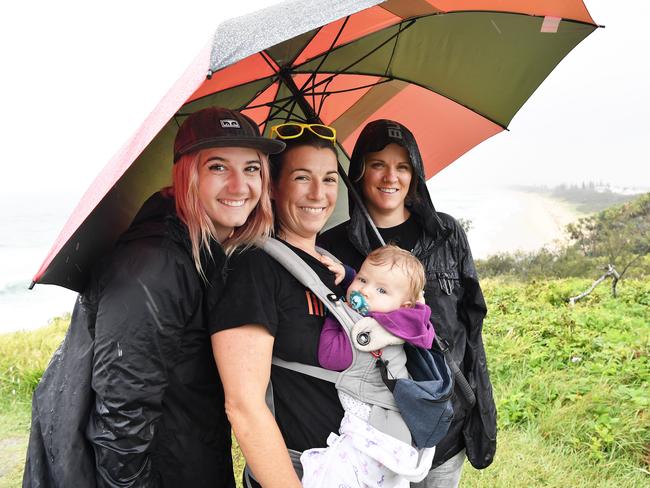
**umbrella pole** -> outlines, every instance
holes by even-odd
[[[282,80],[294,97],[294,99],[304,113],[306,118],[309,123],[317,123],[322,124],[323,122],[318,115],[304,97],[303,92],[297,87],[288,70],[281,70],[278,74],[280,80]],[[343,180],[356,204],[360,209],[363,214],[380,246],[386,245],[360,196],[354,187],[343,167],[337,162],[339,174]],[[349,157],[339,144],[342,151]]]

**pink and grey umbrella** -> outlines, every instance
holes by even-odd
[[[34,278],[34,283],[50,283],[81,291],[96,260],[110,249],[147,196],[169,183],[173,140],[180,121],[191,112],[213,105],[241,109],[268,132],[269,125],[289,120],[319,121],[336,127],[343,156],[350,153],[359,131],[367,122],[380,118],[397,119],[410,128],[418,141],[429,178],[477,144],[506,129],[515,114],[560,61],[597,27],[581,0],[352,0],[316,1],[292,0],[219,25],[210,46],[205,48],[133,136],[103,170],[82,199]]]

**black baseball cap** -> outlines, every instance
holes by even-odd
[[[285,143],[279,140],[262,137],[256,123],[249,117],[237,111],[219,107],[210,107],[193,113],[187,117],[179,129],[174,142],[174,163],[185,154],[202,149],[213,147],[243,147],[257,149],[266,154],[275,154],[281,152],[285,147]]]

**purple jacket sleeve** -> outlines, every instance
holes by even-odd
[[[320,364],[323,368],[335,371],[342,371],[349,367],[352,362],[352,353],[350,341],[343,327],[332,317],[329,316],[325,318],[319,341],[318,358]]]

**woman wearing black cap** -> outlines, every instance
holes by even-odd
[[[436,448],[432,470],[427,478],[415,487],[457,487],[465,455],[477,469],[487,467],[492,461],[496,446],[496,413],[481,334],[486,307],[465,233],[455,219],[434,209],[426,185],[423,162],[415,139],[407,128],[395,121],[379,120],[370,123],[362,130],[351,157],[349,176],[385,242],[392,243],[412,252],[423,262],[427,275],[425,299],[432,311],[432,318],[438,337],[449,344],[454,359],[474,390],[477,400],[473,408],[466,405],[457,394],[454,398],[454,420],[447,435]],[[318,243],[347,264],[357,269],[370,251],[380,245],[353,198],[349,198],[350,219],[320,236]]]
[[[230,443],[230,429],[224,410],[223,390],[216,371],[207,329],[215,320],[215,305],[224,289],[224,261],[234,249],[270,232],[272,225],[267,154],[281,151],[285,143],[261,137],[254,121],[235,111],[210,107],[189,116],[179,129],[174,146],[173,184],[148,199],[111,253],[98,265],[75,307],[68,337],[44,376],[35,396],[33,423],[23,486],[172,487],[234,487]],[[87,402],[89,413],[83,419],[75,418],[66,426],[66,403]],[[69,339],[90,331],[92,338],[85,352],[66,347]],[[39,404],[35,398],[51,398],[51,404]]]

